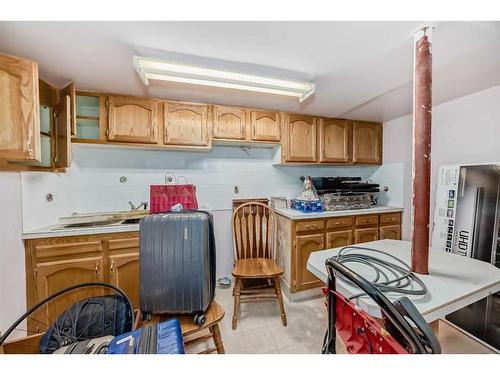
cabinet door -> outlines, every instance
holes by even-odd
[[[382,164],[382,124],[379,123],[355,121],[353,124],[353,147],[354,151],[353,160],[354,163],[374,164]]]
[[[104,248],[108,250],[109,256],[109,275],[110,283],[118,287],[125,292],[131,301],[134,308],[139,308],[139,235],[129,238],[116,238],[103,241]]]
[[[78,258],[75,259],[45,262],[36,264],[35,273],[36,298],[37,302],[64,288],[85,282],[102,281],[103,269],[103,256],[98,257]],[[53,322],[60,314],[74,303],[92,296],[98,294],[98,288],[81,288],[67,293],[49,303],[38,315],[36,319],[45,324]]]
[[[139,308],[139,253],[137,247],[137,252],[114,255],[110,255],[110,283],[123,290],[130,300],[134,309]]]
[[[61,102],[67,95],[69,98],[68,108],[70,108],[68,117],[70,125],[70,132],[71,136],[76,136],[76,91],[75,86],[73,82],[71,83],[59,91],[59,97]]]
[[[352,123],[348,120],[337,119],[321,118],[319,121],[319,162],[338,163],[347,163],[351,161],[352,131]]]
[[[0,158],[12,160],[18,160],[41,161],[39,106],[38,67],[35,62],[8,55],[0,55]]]
[[[278,112],[251,110],[250,112],[251,134],[251,141],[258,141],[279,142],[281,138],[280,125],[280,116]]]
[[[309,256],[312,252],[318,251],[324,249],[324,234],[314,234],[312,235],[306,235],[296,236],[295,242],[296,250],[296,276],[294,285],[296,291],[317,287],[322,285],[322,282],[315,276],[307,270],[307,263]]]
[[[247,125],[246,110],[242,108],[219,106],[214,106],[213,111],[213,131],[212,129],[213,138],[220,139],[245,140],[247,131],[246,130]]]
[[[71,140],[72,122],[73,122],[71,113],[74,107],[72,104],[74,101],[69,94],[67,94],[60,96],[56,109],[55,128],[55,149],[54,168],[66,168],[70,166],[71,162]]]
[[[347,231],[342,231],[330,232],[326,234],[327,247],[328,249],[340,247],[345,246],[352,244],[352,230],[345,230]]]
[[[316,151],[316,137],[317,127],[316,118],[310,116],[292,115],[286,115],[285,129],[286,135],[286,140],[285,161],[290,162],[316,162],[317,158]]]
[[[378,228],[365,228],[363,229],[355,229],[354,231],[355,243],[361,243],[375,241],[379,239],[379,233]]]
[[[152,100],[118,96],[108,96],[106,103],[108,110],[108,122],[107,137],[108,141],[139,143],[157,143],[158,109],[158,105],[156,101]]]
[[[384,226],[380,227],[380,239],[387,239],[400,240],[401,238],[401,229],[400,225],[392,225],[390,226]]]
[[[187,104],[171,102],[166,102],[164,105],[164,140],[165,144],[172,145],[199,146],[209,146],[209,134],[208,105]]]

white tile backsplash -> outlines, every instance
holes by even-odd
[[[50,173],[22,172],[22,191],[23,231],[28,231],[56,223],[58,218],[76,212],[82,213],[129,209],[128,201],[149,201],[149,184],[164,184],[165,172],[173,173],[176,177],[185,176],[188,182],[197,185],[197,196],[200,207],[219,212],[215,215],[217,240],[219,275],[228,275],[232,261],[232,244],[230,228],[230,214],[232,206],[232,199],[266,197],[274,195],[294,197],[300,193],[302,186],[298,178],[302,175],[320,176],[324,175],[357,176],[368,178],[379,175],[384,179],[398,173],[398,168],[391,167],[386,171],[385,166],[351,167],[281,166],[273,165],[273,156],[276,150],[265,148],[251,148],[248,155],[238,147],[215,146],[210,153],[174,151],[166,151],[105,147],[94,147],[74,145],[72,149],[74,157],[73,162],[67,173],[54,174]],[[47,193],[54,194],[54,201],[49,203],[45,198]],[[127,176],[126,184],[119,181],[121,176]],[[385,200],[389,205],[395,198],[391,196]],[[234,194],[234,186],[239,186],[239,194]]]

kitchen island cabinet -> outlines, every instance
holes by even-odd
[[[310,291],[323,285],[322,281],[308,271],[306,267],[308,258],[312,253],[326,249],[374,241],[380,238],[400,239],[401,233],[401,215],[402,209],[388,206],[376,206],[365,210],[331,211],[304,214],[299,211],[287,209],[276,209],[277,217],[277,256],[278,264],[285,270],[282,278],[285,290],[293,300],[295,294],[305,296],[305,291]]]

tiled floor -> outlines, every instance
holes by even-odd
[[[321,298],[298,302],[289,302],[285,297],[285,308],[288,320],[288,326],[283,328],[277,303],[273,300],[260,302],[245,303],[241,304],[241,315],[236,331],[231,329],[233,306],[232,289],[216,288],[216,299],[227,313],[221,323],[221,328],[223,343],[228,354],[274,354],[278,353],[301,354],[319,354],[327,324],[326,317],[326,309]],[[464,335],[444,322],[440,322],[439,331],[439,337],[444,353],[492,353],[489,349]],[[203,343],[190,348],[188,352],[197,352],[203,350],[205,344]]]

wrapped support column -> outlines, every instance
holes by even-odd
[[[413,128],[413,185],[411,262],[413,271],[422,274],[428,274],[429,233],[430,215],[430,191],[431,161],[431,130],[432,108],[432,57],[430,35],[430,30],[427,26],[417,31],[415,35],[414,87]]]

